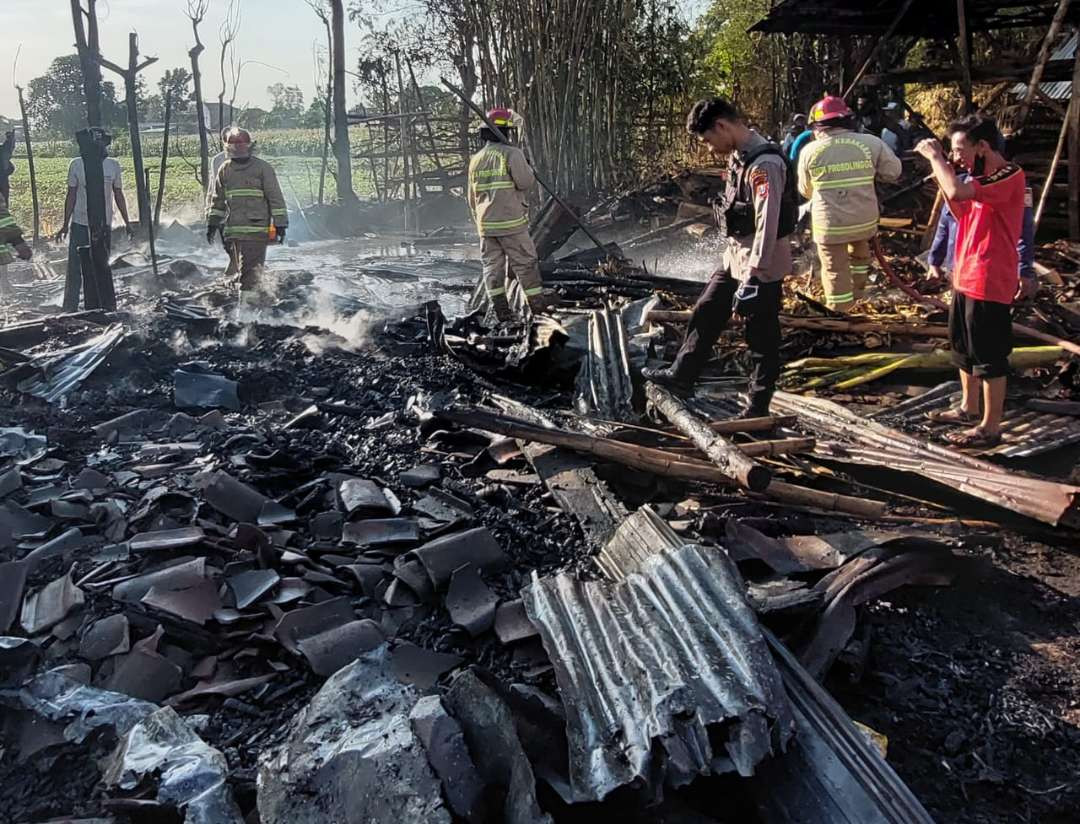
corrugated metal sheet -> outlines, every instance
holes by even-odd
[[[1070,100],[1072,93],[1072,84],[1069,80],[1039,84],[1041,91],[1053,100]],[[1073,59],[1076,54],[1079,37],[1075,31],[1071,37],[1051,54],[1050,60],[1058,60]],[[1011,95],[1022,96],[1026,94],[1027,83],[1019,83],[1011,88]]]
[[[780,677],[745,595],[745,587],[733,563],[720,551],[689,545],[648,556],[620,583],[582,581],[565,574],[533,581],[523,592],[527,613],[538,629],[555,670],[567,717],[572,792],[577,801],[596,800],[633,781],[654,787],[682,785],[703,774],[735,770],[748,776],[766,756],[782,752],[791,736],[793,720]]]
[[[1080,442],[1080,418],[1014,408],[1006,410],[1002,423],[1002,443],[989,449],[963,450],[969,454],[1014,458],[1029,457],[1049,452]],[[959,383],[954,381],[943,384],[917,397],[875,414],[872,419],[885,423],[902,427],[906,430],[923,431],[934,437],[956,429],[952,426],[936,423],[925,417],[928,412],[958,404],[961,396]]]
[[[948,486],[957,491],[1052,525],[1080,523],[1080,487],[1046,480],[1008,471],[996,465],[902,432],[856,414],[828,400],[778,392],[773,400],[772,411],[797,415],[801,424],[819,436],[814,454],[839,461],[878,466],[911,473]]]
[[[73,390],[101,365],[126,334],[125,327],[115,323],[99,335],[79,345],[47,355],[44,360],[30,363],[41,370],[41,374],[20,381],[18,385],[19,391],[39,397],[51,403],[59,399]]]
[[[836,701],[810,675],[791,652],[769,630],[764,631],[780,671],[793,710],[797,728],[796,740],[785,755],[766,764],[752,783],[760,817],[765,824],[933,824],[933,820],[919,801]]]
[[[587,351],[578,376],[577,395],[575,401],[578,412],[584,415],[595,414],[612,420],[625,421],[634,420],[636,416],[631,405],[633,386],[629,365],[627,334],[621,314],[606,307],[590,313],[588,322]]]

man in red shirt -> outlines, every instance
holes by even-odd
[[[951,423],[976,425],[947,438],[954,444],[965,447],[990,447],[1001,441],[1000,429],[1012,343],[1012,304],[1019,294],[1017,239],[1022,231],[1026,183],[1023,170],[999,154],[1000,136],[994,120],[978,113],[954,122],[949,128],[953,160],[973,175],[961,182],[936,139],[922,140],[915,150],[927,159],[958,223],[953,281],[954,294],[949,321],[954,363],[959,367],[963,393],[960,407],[938,413],[935,419]],[[980,395],[983,403],[980,417]]]

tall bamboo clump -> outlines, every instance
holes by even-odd
[[[430,13],[448,29],[463,89],[476,89],[484,106],[502,105],[514,108],[525,117],[525,136],[532,159],[563,192],[605,190],[634,177],[651,132],[654,145],[660,138],[655,124],[679,119],[684,101],[674,102],[690,84],[678,57],[686,29],[673,24],[675,12],[656,0],[457,0],[432,5]]]

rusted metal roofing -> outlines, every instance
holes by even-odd
[[[1069,79],[1065,81],[1051,82],[1039,84],[1041,91],[1048,97],[1055,100],[1070,100],[1072,95],[1072,83]],[[1049,60],[1070,60],[1075,58],[1080,35],[1075,31],[1062,45],[1052,52]],[[1026,94],[1028,83],[1018,83],[1010,90],[1013,95],[1022,96]]]
[[[647,556],[622,582],[583,581],[564,573],[544,580],[536,576],[523,592],[527,613],[539,631],[554,666],[567,717],[571,788],[575,801],[600,800],[619,787],[638,781],[654,787],[681,786],[704,774],[735,771],[748,777],[766,756],[781,754],[791,736],[794,722],[778,672],[745,594],[745,585],[730,559],[720,550],[688,545]]]
[[[920,476],[950,487],[954,490],[1049,524],[1080,524],[1080,487],[1023,475],[864,418],[828,400],[778,392],[773,401],[773,411],[798,415],[800,424],[818,436],[814,454],[843,462],[879,466]]]
[[[1080,442],[1080,418],[1019,408],[1006,409],[1002,422],[1002,443],[989,449],[963,450],[969,454],[1010,458],[1032,457]],[[952,430],[951,426],[933,422],[926,417],[927,412],[957,404],[961,396],[959,382],[954,381],[940,385],[919,396],[873,415],[873,419],[883,423],[899,426],[909,431],[922,429],[929,434],[937,435]]]

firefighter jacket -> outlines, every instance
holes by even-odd
[[[489,142],[470,161],[468,180],[468,200],[471,213],[481,237],[497,237],[515,234],[528,229],[526,194],[536,183],[535,176],[521,149],[504,144]]]
[[[6,199],[0,193],[0,265],[6,265],[12,263],[16,260],[16,253],[15,248],[25,243],[21,230],[9,211]]]
[[[289,225],[286,204],[273,167],[262,159],[252,157],[246,163],[228,159],[221,167],[214,179],[212,198],[207,210],[207,221],[209,226],[225,225],[223,233],[226,240],[269,240],[269,228],[271,224],[282,229]]]
[[[801,152],[798,167],[798,185],[800,193],[811,201],[814,242],[828,245],[868,240],[877,234],[880,214],[875,181],[893,182],[900,178],[902,163],[883,141],[872,135],[834,128],[817,138]]]

